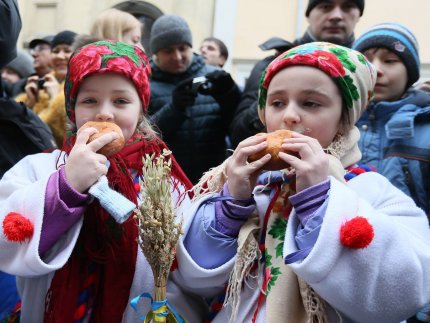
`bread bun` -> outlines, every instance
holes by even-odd
[[[107,144],[96,152],[104,155],[108,157],[121,151],[124,146],[125,140],[121,128],[115,124],[111,122],[103,122],[87,121],[80,129],[80,131],[84,129],[89,127],[93,127],[97,129],[98,133],[91,135],[88,141],[88,143],[94,140],[107,133],[111,132],[115,132],[119,134],[119,138],[118,138]]]
[[[248,157],[248,161],[252,162],[261,158],[269,153],[271,155],[271,159],[262,167],[266,170],[280,170],[286,168],[290,166],[286,162],[279,158],[278,154],[282,151],[289,154],[297,156],[297,152],[291,152],[284,150],[281,146],[285,138],[292,138],[292,131],[288,130],[281,129],[267,134],[267,147],[263,150],[257,153],[253,154]],[[264,135],[262,133],[256,135]]]

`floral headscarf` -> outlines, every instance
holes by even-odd
[[[262,75],[260,82],[259,101],[259,107],[258,111],[261,121],[265,123],[264,111],[266,104],[268,87],[273,77],[282,69],[292,66],[303,65],[317,68],[331,77],[340,89],[343,101],[349,113],[350,126],[352,127],[364,111],[370,101],[373,97],[373,90],[376,80],[376,71],[369,61],[360,53],[354,50],[341,46],[329,43],[321,42],[314,42],[292,48],[280,55],[270,64]]]
[[[79,88],[84,79],[92,74],[109,73],[114,73],[122,75],[131,80],[134,84],[143,106],[145,112],[149,103],[150,94],[149,77],[151,73],[149,62],[143,50],[137,47],[118,41],[99,41],[80,48],[73,54],[69,62],[68,71],[65,82],[65,88],[66,112],[70,120],[74,123],[75,119],[74,109]]]

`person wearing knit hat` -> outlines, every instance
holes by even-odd
[[[332,0],[316,1],[310,0],[306,14],[308,22],[308,27],[302,37],[298,38],[288,45],[288,42],[276,41],[276,47],[269,46],[269,49],[277,49],[277,45],[282,47],[289,46],[285,49],[315,41],[323,41],[333,43],[347,47],[351,47],[354,40],[354,29],[364,11],[364,0],[360,1],[350,0]],[[259,132],[264,131],[264,126],[259,119],[257,112],[258,83],[259,77],[270,62],[274,60],[277,55],[271,55],[258,62],[254,67],[246,83],[244,93],[231,126],[232,137],[232,141],[234,148],[241,141],[246,138]]]
[[[9,83],[13,84],[17,82],[21,79],[26,78],[30,75],[34,73],[33,63],[33,59],[31,55],[26,52],[22,50],[17,50],[17,57],[3,68],[2,73],[2,78],[9,82]]]
[[[372,27],[356,40],[353,47],[363,53],[374,65],[378,71],[375,92],[375,98],[366,112],[357,123],[361,133],[359,145],[363,155],[362,161],[374,167],[397,187],[412,198],[419,207],[430,215],[430,188],[427,181],[430,176],[430,146],[428,138],[430,137],[430,93],[422,91],[412,86],[419,78],[420,65],[418,41],[412,31],[402,24],[396,23],[383,23]],[[419,322],[423,313],[418,313],[410,322]],[[423,310],[428,311],[428,306]]]
[[[35,73],[33,66],[33,57],[25,51],[18,49],[17,52],[17,57],[1,70],[1,75],[4,82],[3,89],[9,97],[14,97],[23,92],[25,88],[26,83],[29,76]]]
[[[154,294],[154,280],[150,266],[137,242],[139,236],[135,218],[130,215],[122,224],[115,222],[110,209],[99,201],[104,192],[115,191],[113,205],[126,198],[136,208],[143,199],[141,191],[135,186],[146,177],[142,158],[150,156],[156,159],[163,154],[171,166],[170,175],[172,197],[170,203],[176,207],[190,202],[186,191],[192,186],[173,156],[166,153],[167,147],[150,126],[146,115],[150,94],[149,80],[151,71],[148,59],[141,48],[117,41],[101,41],[79,48],[70,59],[65,89],[67,112],[74,126],[65,138],[65,146],[49,153],[31,155],[19,163],[0,180],[1,209],[0,216],[0,270],[18,275],[18,286],[22,299],[21,322],[65,322],[86,321],[135,323],[156,304],[145,300],[142,293]],[[186,322],[203,322],[207,303],[192,292],[200,290],[198,284],[185,292],[182,288],[181,265],[176,269],[171,268],[167,289],[171,304]],[[88,121],[117,125],[121,130],[124,145],[112,155],[104,156],[99,149],[119,138],[118,132],[99,132],[95,127],[81,127]],[[92,198],[93,189],[101,177],[107,178],[106,187],[96,198]],[[161,307],[158,312],[161,316],[166,314]],[[88,139],[98,132],[96,139]],[[131,303],[135,297],[142,298]],[[178,221],[182,213],[178,210]]]
[[[377,49],[384,48],[395,54],[401,61],[406,68],[407,72],[407,80],[405,88],[406,89],[413,85],[420,78],[420,63],[418,42],[414,34],[404,25],[397,23],[384,23],[373,26],[365,32],[357,39],[353,45],[353,48],[363,53],[370,49]]]
[[[194,203],[185,215],[194,220],[178,249],[178,259],[189,261],[191,270],[187,274],[194,285],[203,284],[209,290],[222,290],[227,286],[224,304],[211,322],[217,323],[226,322],[400,322],[429,300],[430,272],[423,270],[423,263],[430,264],[430,247],[430,231],[426,216],[413,201],[368,166],[356,164],[361,156],[357,146],[359,134],[354,124],[372,99],[377,71],[362,54],[352,49],[324,42],[315,42],[296,47],[281,54],[270,64],[261,77],[258,113],[268,132],[247,138],[240,143],[231,157],[219,166],[207,172],[195,188]],[[402,281],[402,288],[396,288],[405,269],[415,278]],[[288,133],[284,138],[279,130]]]
[[[359,143],[363,156],[362,161],[376,167],[380,173],[387,177],[398,188],[413,198],[418,206],[430,213],[430,190],[425,182],[430,177],[430,145],[428,141],[430,134],[430,124],[427,120],[430,115],[430,93],[418,90],[412,86],[419,78],[420,63],[417,40],[413,32],[403,25],[396,23],[385,23],[373,26],[355,41],[354,48],[362,52],[375,67],[378,73],[375,89],[375,98],[357,124],[362,134]]]
[[[193,183],[197,182],[203,172],[224,160],[229,147],[225,139],[229,134],[229,127],[235,110],[240,98],[240,91],[230,74],[216,67],[206,64],[203,57],[193,52],[191,31],[187,23],[182,17],[174,15],[165,15],[158,18],[152,26],[150,38],[150,47],[153,54],[151,62],[153,73],[151,79],[151,98],[148,110],[154,122],[160,130],[164,139],[175,155],[180,164]]]
[[[323,0],[309,0],[307,8],[305,13],[306,17],[309,17],[310,13],[314,7],[321,3],[325,3],[326,7],[328,2],[329,4],[330,2],[331,1]],[[352,3],[353,1],[358,8],[359,8],[360,12],[360,16],[362,16],[364,9],[364,0],[351,0]]]
[[[157,19],[154,23],[151,30],[150,43],[150,49],[152,53],[156,54],[160,49],[164,49],[176,44],[186,44],[191,47],[193,46],[192,41],[192,36],[191,31],[186,21],[182,17],[174,15],[164,15]]]

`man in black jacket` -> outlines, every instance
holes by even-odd
[[[162,136],[186,174],[193,183],[197,182],[205,171],[223,162],[227,155],[227,149],[226,138],[235,110],[240,98],[240,91],[234,81],[228,73],[218,68],[206,64],[202,56],[193,53],[191,31],[186,21],[181,17],[174,15],[164,15],[157,19],[152,26],[150,44],[151,50],[154,54],[151,63],[152,72],[151,81],[151,96],[148,113],[151,117],[151,121],[158,127]]]
[[[257,107],[258,90],[260,78],[262,73],[274,58],[281,53],[295,46],[315,41],[325,41],[334,43],[348,47],[351,47],[354,40],[354,29],[364,10],[364,0],[310,0],[305,13],[308,20],[309,25],[303,36],[291,43],[279,38],[271,38],[259,47],[264,50],[276,50],[275,54],[267,57],[257,63],[254,67],[246,83],[245,88],[235,114],[231,127],[231,136],[233,148],[235,147],[243,140],[248,137],[264,131],[264,127],[258,116]]]

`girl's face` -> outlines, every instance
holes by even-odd
[[[51,54],[51,61],[53,68],[55,72],[55,76],[61,81],[66,77],[67,72],[68,62],[71,56],[73,51],[71,46],[69,45],[63,44],[59,44],[52,49]]]
[[[341,127],[342,101],[340,91],[331,78],[323,72],[315,68],[307,66],[291,66],[280,71],[274,76],[269,85],[265,113],[265,118],[267,131],[271,132],[281,129],[285,129],[292,130],[317,139],[323,148],[326,148],[331,142]]]
[[[377,71],[377,81],[374,90],[375,96],[373,101],[395,101],[400,99],[403,95],[405,91],[407,82],[408,80],[406,67],[400,58],[396,54],[389,50],[384,48],[370,48],[363,53],[375,67]]]
[[[113,122],[121,128],[126,141],[130,138],[137,128],[138,120],[142,110],[140,99],[133,83],[124,77],[116,74],[97,74],[87,77],[80,86],[76,101],[75,110],[76,125],[78,129],[88,121]]]
[[[133,46],[137,46],[142,49],[143,49],[143,46],[141,42],[142,33],[141,28],[140,26],[136,26],[135,28],[129,30],[122,35],[123,38],[122,41]]]

